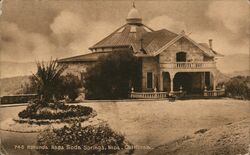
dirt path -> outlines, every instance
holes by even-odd
[[[128,140],[138,147],[135,154],[145,154],[151,150],[142,148],[147,146],[153,149],[153,148],[160,145],[168,143],[186,135],[192,134],[196,131],[204,128],[208,129],[243,120],[250,116],[249,102],[229,99],[222,99],[220,100],[195,100],[177,101],[171,103],[167,101],[160,101],[116,102],[81,103],[82,105],[91,106],[97,111],[97,118],[107,121],[112,128],[124,134]],[[28,144],[29,140],[24,141],[23,138],[32,140],[34,144],[35,135],[29,134],[17,134],[17,136],[13,133],[0,132],[3,144],[6,145],[7,149],[13,149],[13,141]],[[0,121],[10,117],[16,116],[18,112],[26,107],[16,107],[0,108]]]

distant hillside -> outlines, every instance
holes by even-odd
[[[235,72],[235,73],[240,74],[238,73],[243,74],[241,73],[245,74],[248,71],[250,70],[250,59],[249,54],[234,54],[232,55],[226,55],[223,57],[218,59],[217,63],[217,67],[222,73],[231,74]],[[249,73],[248,74],[249,76]]]
[[[229,75],[224,74],[220,72],[219,72],[217,76],[218,76],[217,79],[218,79],[218,83],[223,82],[223,83],[227,81],[231,78]]]
[[[0,96],[9,95],[14,95],[19,93],[22,89],[22,85],[26,83],[29,83],[29,76],[17,76],[19,77],[4,78],[0,79],[0,85],[1,87],[0,92]]]
[[[239,76],[250,76],[250,70],[244,70],[242,71],[236,71],[229,73],[225,74],[230,77]]]
[[[34,62],[23,62],[25,63],[19,62],[6,62],[2,61],[4,62],[0,62],[0,78],[13,77],[19,76],[30,75],[33,73],[35,73],[36,69],[36,63]]]

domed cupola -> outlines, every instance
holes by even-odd
[[[127,17],[126,20],[128,24],[137,25],[141,25],[142,23],[142,19],[138,11],[135,6],[134,1],[132,6],[132,8],[129,12]]]

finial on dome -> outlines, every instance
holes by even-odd
[[[135,6],[135,2],[133,0],[132,5],[133,6],[131,7],[136,8]]]
[[[138,11],[135,6],[135,2],[133,1],[132,5],[132,9],[130,10],[126,19],[128,24],[142,24],[142,19]]]

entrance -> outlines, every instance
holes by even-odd
[[[182,87],[182,90],[186,92],[187,94],[198,95],[202,94],[207,83],[209,82],[210,78],[205,75],[208,73],[202,72],[179,72],[175,74],[173,81],[173,91],[180,91],[180,87]],[[170,92],[171,88],[170,89],[171,83],[170,74],[167,72],[163,72],[162,77],[163,75],[163,91],[168,92]]]
[[[206,80],[204,72],[180,72],[176,74],[174,78],[174,91],[179,91],[181,86],[182,86],[184,92],[185,90],[187,94],[197,94],[197,95],[202,93],[204,89]]]
[[[190,73],[176,73],[176,74],[173,81],[174,83],[174,91],[179,91],[181,86],[184,89],[182,90],[187,92],[185,93],[192,93],[192,85],[193,81],[192,77]]]

